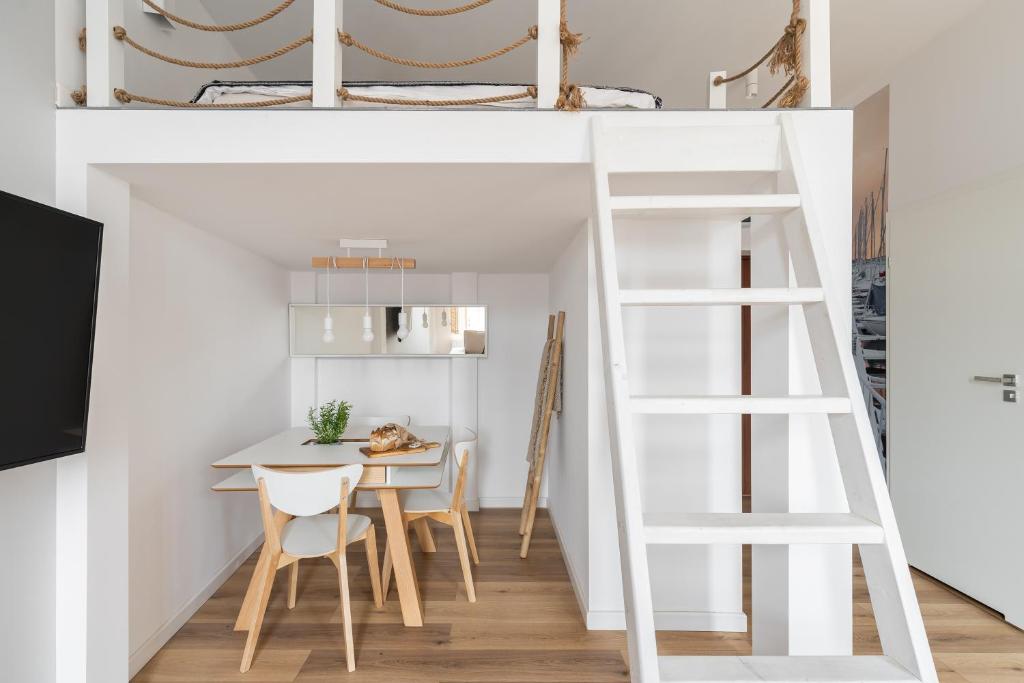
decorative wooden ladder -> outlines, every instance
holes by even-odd
[[[828,276],[824,234],[809,193],[809,178],[796,140],[793,115],[782,113],[773,125],[676,127],[636,125],[611,126],[598,116],[592,119],[591,139],[596,223],[595,248],[608,403],[612,463],[631,675],[633,683],[711,681],[748,682],[937,682],[936,673],[853,362],[850,341],[838,320],[846,292],[835,290]],[[858,544],[885,656],[851,656],[658,657],[646,546],[653,544]],[[632,423],[634,414],[827,414],[851,513],[781,513],[644,515]],[[723,306],[728,305],[803,305],[823,396],[699,396],[645,397],[630,394],[622,318],[622,306]],[[782,215],[797,285],[788,289],[680,290],[620,290],[613,218],[646,214],[679,217]],[[688,171],[764,171],[788,175],[798,194],[610,196],[609,174]]]

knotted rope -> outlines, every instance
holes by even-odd
[[[78,35],[78,43],[79,49],[83,52],[85,52],[87,48],[87,32],[84,26],[80,31]]]
[[[313,38],[311,33],[298,39],[267,54],[231,62],[201,62],[176,58],[162,54],[138,44],[128,36],[125,28],[121,26],[114,26],[113,33],[115,38],[126,43],[137,50],[147,55],[166,62],[190,68],[219,69],[233,68],[250,66],[279,57],[307,43],[312,43]]]
[[[142,0],[146,5],[170,21],[184,26],[203,31],[220,32],[230,32],[250,28],[266,22],[294,3],[295,0],[286,0],[276,7],[259,17],[243,22],[233,24],[221,25],[203,24],[191,21],[168,12],[151,0]]]
[[[567,0],[561,0],[560,7],[560,28],[561,62],[559,96],[555,105],[557,109],[569,111],[577,111],[585,107],[586,103],[581,90],[577,85],[569,83],[569,61],[577,52],[582,42],[582,34],[573,32],[568,28],[567,9]]]
[[[779,101],[780,108],[796,108],[803,100],[809,87],[809,80],[803,74],[802,45],[802,39],[806,29],[806,20],[800,17],[801,0],[793,0],[793,9],[791,15],[790,22],[778,44],[768,65],[771,74],[777,74],[780,70],[790,77],[791,82],[781,92],[786,92]]]
[[[378,4],[403,13],[419,16],[435,17],[444,16],[450,16],[476,9],[491,2],[491,0],[476,0],[465,5],[456,7],[435,9],[427,9],[411,8],[397,3],[390,0],[373,0]]]
[[[347,47],[354,47],[376,58],[405,66],[432,69],[441,69],[462,67],[480,63],[502,56],[524,45],[530,41],[537,39],[538,26],[530,26],[526,35],[506,46],[480,56],[466,59],[444,62],[426,62],[394,56],[363,44],[344,31],[338,31],[338,37],[340,42]]]
[[[809,79],[803,74],[802,39],[806,31],[807,23],[800,15],[801,7],[801,0],[793,0],[793,7],[790,20],[782,36],[762,58],[749,68],[733,76],[727,77],[717,76],[713,84],[720,86],[730,83],[745,77],[767,62],[771,74],[775,75],[781,70],[788,78],[786,84],[761,108],[769,108],[777,99],[781,108],[797,108],[805,97],[810,85]]]
[[[312,100],[312,94],[250,102],[234,103],[204,103],[152,98],[128,92],[124,89],[116,88],[113,95],[119,102],[126,104],[137,102],[163,106],[184,108],[213,109],[221,108],[228,109],[257,108],[277,106]]]
[[[376,104],[389,105],[423,106],[434,107],[457,106],[468,106],[517,100],[529,97],[534,99],[538,96],[536,86],[528,86],[523,92],[505,95],[480,98],[441,100],[413,99],[389,98],[355,95],[344,87],[338,88],[338,95],[345,101],[358,101]]]
[[[78,106],[85,106],[87,102],[87,90],[85,85],[82,85],[81,88],[71,91],[69,95],[70,99]]]

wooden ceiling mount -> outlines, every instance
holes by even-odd
[[[322,256],[324,257],[312,257],[311,263],[314,269],[326,269],[332,267],[336,269],[356,269],[361,270],[365,267],[376,269],[412,270],[416,269],[416,259],[397,257],[353,257],[349,256],[341,257]]]

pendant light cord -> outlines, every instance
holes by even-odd
[[[365,305],[364,314],[369,316],[368,303],[368,258],[364,258],[364,268],[365,296]]]
[[[334,258],[329,256],[328,262],[326,284],[327,312],[328,317],[330,317],[331,297],[331,269],[334,263]]]

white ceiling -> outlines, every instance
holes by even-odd
[[[777,38],[789,17],[789,0],[569,0],[570,25],[588,38],[571,66],[574,82],[638,87],[660,95],[669,108],[700,108],[706,105],[706,79],[710,70],[739,70],[756,61]],[[853,105],[881,87],[890,68],[982,4],[985,0],[833,0],[833,53],[834,87],[837,104]],[[429,60],[457,58],[483,53],[520,37],[535,20],[535,3],[530,0],[497,0],[477,10],[448,18],[422,18],[394,12],[369,0],[356,0],[345,3],[344,28],[363,42],[396,55]],[[430,71],[406,68],[371,58],[351,47],[345,51],[345,80],[467,80],[534,82],[535,50],[525,47],[501,58],[463,69]],[[242,57],[264,53],[309,31],[312,2],[297,2],[271,21],[254,29],[226,34]],[[254,67],[258,79],[310,79],[310,47]],[[276,4],[279,0],[201,0],[216,22],[247,19]],[[733,106],[757,106],[773,93],[773,82],[763,77],[761,100],[746,102],[740,88],[734,88]],[[462,4],[462,0],[402,0],[412,7],[442,7]]]
[[[585,166],[452,164],[446,165],[324,165],[306,164],[270,165],[178,165],[125,165],[113,167],[116,173],[131,182],[133,195],[199,227],[293,270],[309,270],[311,255],[341,254],[336,241],[341,238],[383,237],[391,240],[387,254],[419,258],[419,272],[548,272],[589,214],[589,177]]]

